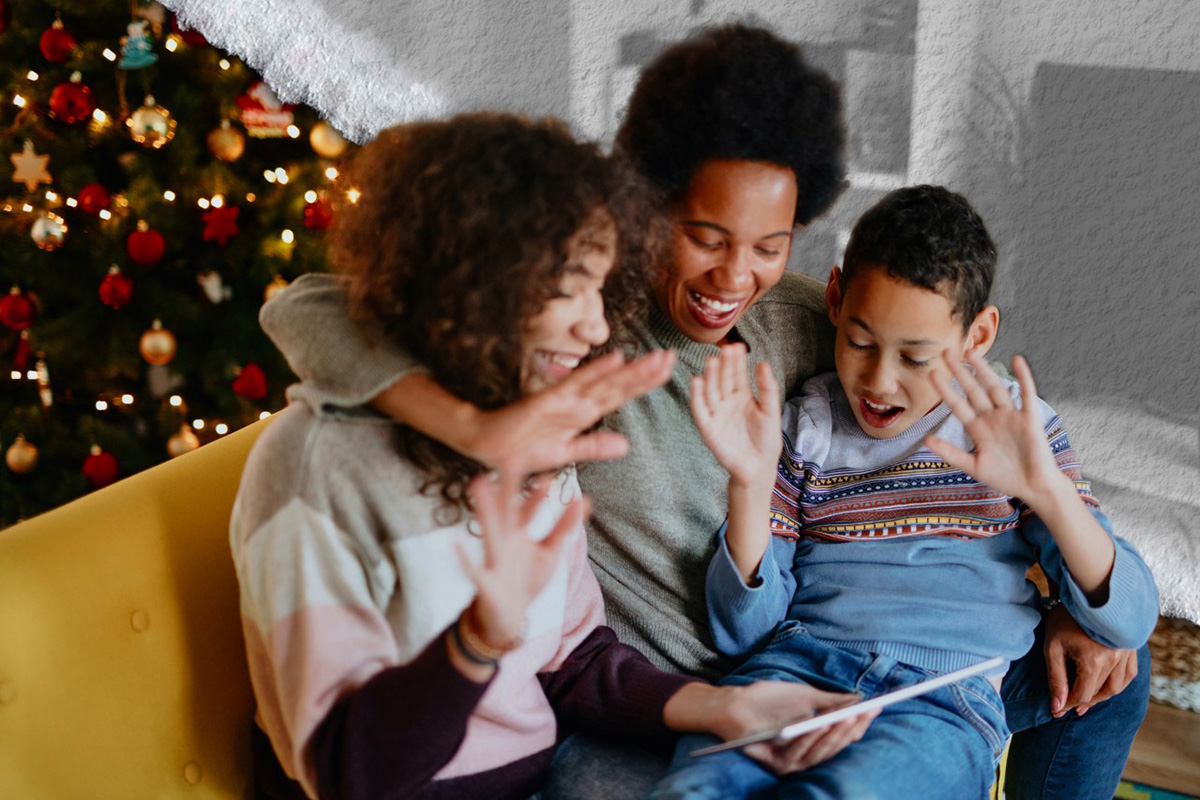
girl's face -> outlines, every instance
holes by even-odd
[[[556,384],[570,375],[592,349],[605,343],[610,335],[601,289],[616,260],[618,241],[616,227],[607,212],[599,211],[567,242],[567,258],[557,291],[534,317],[527,321],[523,335],[523,351],[521,387],[524,394],[531,394]]]
[[[655,300],[683,334],[698,342],[717,344],[725,342],[731,329],[750,306],[779,280],[786,266],[790,249],[798,191],[794,173],[788,168],[769,163],[738,160],[714,160],[702,164],[693,177],[686,194],[674,212],[671,263],[656,287]]]

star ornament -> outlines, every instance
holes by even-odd
[[[46,168],[49,161],[50,155],[40,155],[35,152],[31,141],[25,140],[22,153],[9,156],[15,168],[13,175],[13,182],[24,183],[28,191],[33,192],[40,183],[50,184],[52,180]]]
[[[203,241],[216,241],[221,247],[225,246],[230,238],[238,233],[237,220],[239,208],[231,206],[224,206],[220,208],[215,208],[202,215],[205,225],[203,236]]]

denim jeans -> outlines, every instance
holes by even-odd
[[[693,759],[689,751],[718,741],[714,736],[693,734],[681,738],[668,774],[649,795],[652,800],[717,800],[758,797],[830,799],[835,798],[953,800],[986,798],[1009,733],[999,692],[984,678],[978,676],[884,708],[860,741],[855,742],[830,759],[799,773],[779,778],[756,761],[736,750]],[[900,663],[891,657],[845,649],[813,639],[799,622],[782,622],[769,644],[720,682],[723,686],[761,680],[799,681],[828,691],[855,692],[868,699],[933,677],[934,673]]]
[[[1150,675],[1149,648],[1140,648],[1138,677],[1121,694],[1093,707],[1083,718],[1071,712],[1056,721],[1051,715],[1043,649],[1042,627],[1030,652],[1012,664],[1001,688],[1009,728],[1013,732],[1005,788],[1007,800],[1098,800],[1112,798],[1124,767],[1132,741],[1145,716],[1149,697]],[[633,745],[579,733],[562,743],[543,797],[547,800],[632,800],[644,798],[667,769],[668,761]]]

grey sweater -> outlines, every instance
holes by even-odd
[[[580,464],[579,481],[595,506],[588,531],[589,555],[606,603],[609,623],[622,641],[638,648],[660,667],[713,678],[728,671],[733,664],[716,650],[709,631],[705,598],[705,574],[726,516],[728,476],[702,441],[691,419],[688,400],[690,379],[702,371],[705,360],[719,352],[715,346],[697,343],[683,335],[666,316],[654,309],[635,335],[637,349],[675,348],[679,354],[673,376],[667,385],[625,405],[604,424],[629,438],[632,452],[622,461]],[[333,276],[304,276],[265,305],[259,319],[264,329],[321,402],[343,407],[360,405],[403,376],[421,367],[378,335],[350,322],[342,282]],[[822,284],[806,276],[787,272],[778,284],[748,310],[734,331],[749,346],[751,362],[769,361],[785,397],[795,395],[806,378],[832,367],[833,329],[825,316]]]

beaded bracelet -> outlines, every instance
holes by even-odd
[[[497,666],[499,659],[499,655],[493,658],[479,653],[465,643],[461,629],[462,617],[451,627],[451,634],[458,650],[468,661],[481,666]],[[476,641],[480,639],[468,633],[468,636]]]

